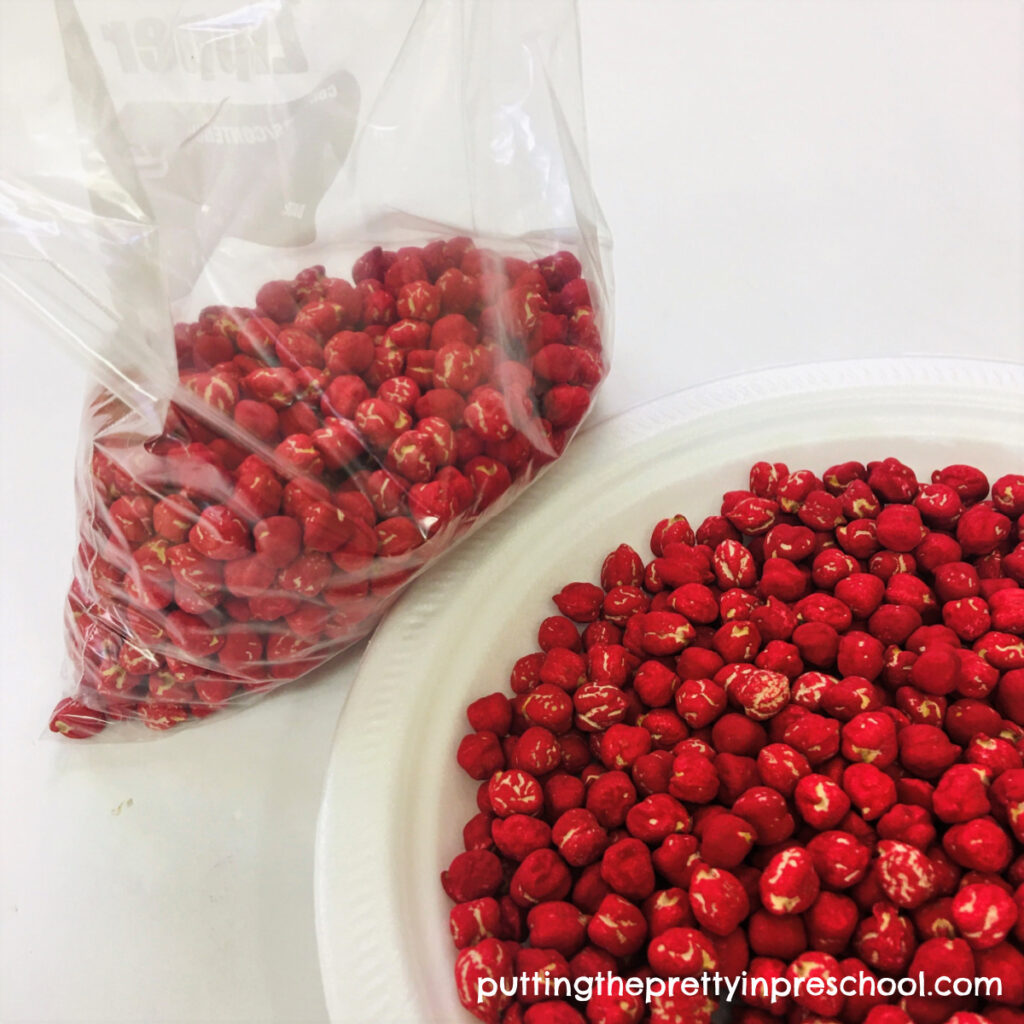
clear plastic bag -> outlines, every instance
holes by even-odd
[[[94,735],[110,720],[135,720],[162,730],[297,678],[366,635],[407,582],[486,516],[506,506],[569,442],[607,371],[611,320],[609,239],[587,177],[575,5],[569,0],[494,0],[214,2],[106,0],[101,4],[54,0],[54,34],[65,50],[81,150],[80,165],[57,145],[55,100],[25,114],[33,126],[1,171],[3,281],[34,307],[87,363],[98,385],[85,413],[77,485],[80,538],[65,620],[76,691],[58,705],[50,727],[71,737]]]

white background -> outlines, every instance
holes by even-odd
[[[581,0],[592,174],[616,243],[617,354],[598,412],[600,419],[681,387],[742,370],[818,359],[887,354],[958,354],[1024,362],[1024,5],[1000,0],[717,1]],[[325,1019],[313,929],[312,843],[322,778],[335,722],[359,656],[343,657],[310,684],[298,686],[245,713],[149,743],[71,746],[50,738],[43,726],[61,683],[60,614],[73,546],[72,470],[84,376],[37,325],[6,304],[0,308],[2,380],[0,749],[0,1021],[317,1021]],[[0,0],[0,18],[28,9]]]

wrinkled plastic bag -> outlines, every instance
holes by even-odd
[[[0,182],[3,279],[88,366],[98,385],[86,408],[77,483],[79,542],[65,619],[75,689],[56,709],[50,727],[71,737],[92,736],[112,720],[138,720],[157,730],[198,718],[299,677],[365,636],[410,580],[485,517],[505,507],[570,441],[608,369],[611,318],[609,240],[586,173],[576,8],[570,0],[433,0],[366,3],[362,0],[167,0],[54,1],[48,33],[33,23],[35,55],[47,41],[63,47],[73,104],[78,161],[58,89],[4,112],[23,128],[17,145],[5,147]]]

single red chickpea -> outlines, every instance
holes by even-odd
[[[756,845],[767,847],[783,842],[791,837],[796,829],[796,822],[789,810],[785,798],[779,793],[767,787],[752,787],[732,804],[732,813],[746,820],[753,828],[756,834]]]
[[[899,751],[896,725],[889,716],[879,711],[868,711],[855,716],[842,726],[842,755],[852,762],[861,762],[874,765],[879,768],[885,768],[895,763]]]
[[[513,988],[515,945],[493,938],[485,938],[480,942],[461,951],[455,961],[455,976],[457,992],[461,1003],[469,1013],[488,1024],[498,1024],[512,997],[504,994],[502,988],[507,992]],[[486,993],[481,996],[484,980],[493,984],[496,991],[493,995]]]
[[[491,823],[491,832],[494,845],[502,855],[516,862],[522,862],[531,852],[551,846],[551,826],[537,818],[515,813],[505,818],[497,817]]]
[[[726,689],[728,698],[743,710],[744,714],[755,721],[764,721],[773,717],[789,703],[790,695],[789,679],[783,674],[765,669],[756,669],[737,678]]]
[[[990,807],[988,789],[992,779],[990,772],[983,766],[958,764],[947,769],[940,778],[932,797],[932,811],[942,821],[949,824],[965,822],[988,814]]]
[[[914,774],[927,779],[939,777],[960,755],[962,748],[950,742],[946,735],[936,726],[919,724],[905,726],[899,733],[900,763]]]
[[[667,930],[651,940],[647,950],[647,960],[654,972],[661,977],[698,977],[717,968],[717,957],[712,943],[701,932],[690,928],[676,927]]]
[[[602,899],[587,926],[587,935],[592,944],[616,957],[630,956],[642,947],[647,937],[647,924],[643,914],[637,906],[617,894],[610,893]]]
[[[911,845],[921,850],[926,850],[935,843],[937,836],[930,812],[921,806],[897,803],[879,819],[877,827],[878,835],[884,839],[894,839]]]
[[[844,674],[837,684],[825,691],[822,697],[821,708],[829,715],[843,722],[849,721],[860,713],[878,710],[884,706],[884,700],[881,690],[864,677],[853,674]]]
[[[737,868],[746,858],[756,843],[756,832],[749,822],[739,816],[729,813],[723,813],[715,816],[705,825],[701,835],[700,853],[703,860],[710,866],[727,869]]]
[[[586,640],[590,627],[585,631],[586,665],[586,677],[590,682],[621,687],[625,685],[638,660],[619,644],[599,642],[587,644]]]
[[[603,853],[601,863],[601,877],[614,891],[636,903],[640,902],[653,893],[655,886],[655,876],[649,848],[641,840],[629,837],[617,841],[608,846]]]
[[[808,774],[799,780],[794,791],[794,801],[797,809],[804,821],[817,830],[826,830],[834,828],[845,816],[850,809],[850,799],[837,784],[825,776],[817,774]]]
[[[871,850],[849,833],[840,831],[826,831],[815,836],[807,843],[807,851],[823,884],[832,889],[841,890],[848,889],[860,882],[867,874],[871,860]]]
[[[554,850],[545,848],[535,850],[527,855],[516,869],[509,883],[509,893],[521,908],[553,900],[563,900],[569,893],[572,887],[572,879],[567,865]]]
[[[814,950],[800,954],[787,968],[786,977],[794,986],[793,1002],[806,1011],[827,1018],[835,1018],[843,1008],[845,996],[838,988],[841,972],[835,957],[826,952]],[[804,985],[798,988],[796,984],[798,979],[803,981]]]
[[[999,886],[990,884],[965,885],[952,900],[952,917],[960,935],[976,950],[992,949],[1002,943],[1014,927],[1018,919],[1018,908],[1012,896],[1008,894]]]
[[[492,897],[486,897],[457,904],[449,913],[449,928],[456,948],[460,950],[476,945],[485,939],[497,937],[500,931],[500,911],[498,902]]]
[[[969,870],[986,871],[997,874],[1005,870],[1013,856],[1013,847],[1010,837],[992,818],[984,817],[953,825],[943,836],[942,845],[944,850],[955,863]]]
[[[656,708],[664,707],[672,703],[680,681],[675,673],[660,662],[649,659],[638,667],[633,677],[632,686],[637,695],[646,706]]]
[[[648,933],[652,938],[673,927],[685,927],[692,926],[693,922],[688,895],[686,891],[678,887],[671,887],[654,893],[643,902],[642,909],[648,924]]]
[[[994,551],[1010,534],[1012,520],[1007,516],[984,504],[976,504],[965,511],[959,518],[956,528],[956,539],[960,544],[964,554],[974,556],[986,555]]]
[[[636,789],[630,777],[623,772],[613,770],[605,773],[589,784],[586,795],[586,808],[593,813],[600,824],[605,828],[616,828],[624,824],[629,810],[636,802],[637,794]]]
[[[463,737],[459,745],[457,756],[458,763],[470,777],[479,781],[490,779],[493,774],[505,766],[505,758],[499,738],[492,732],[483,731],[469,734]]]
[[[913,925],[909,918],[900,914],[899,910],[894,904],[878,902],[871,907],[868,915],[861,922],[853,939],[853,947],[857,954],[868,966],[880,971],[894,974],[907,969],[917,945]]]
[[[958,934],[952,916],[953,899],[949,897],[943,897],[932,901],[913,911],[912,916],[915,927],[923,940],[929,938],[955,938]]]
[[[449,867],[441,876],[442,886],[449,897],[457,904],[493,895],[497,892],[503,881],[502,867],[499,859],[494,853],[487,850],[471,850],[456,855]]]
[[[629,708],[628,698],[620,688],[610,684],[585,683],[576,690],[571,699],[571,707],[576,710],[572,722],[579,730],[589,733],[595,733],[603,731],[626,718]]]
[[[759,885],[762,904],[765,910],[776,915],[801,914],[813,904],[820,890],[820,882],[812,860],[806,851],[797,847],[792,847],[775,855],[764,870]]]
[[[909,970],[915,977],[919,977],[928,991],[935,991],[935,987],[940,978],[958,979],[975,977],[975,958],[968,944],[959,938],[930,938],[921,943],[914,955]],[[934,1019],[944,1020],[948,1014],[963,1004],[962,1000],[951,999],[939,1000],[930,999],[922,992],[903,997],[902,1003],[916,1020],[932,1019],[931,1014],[936,1014]],[[931,1010],[929,1005],[936,1002],[940,1005]]]
[[[667,611],[661,611],[635,616],[633,621],[639,620],[639,641],[643,651],[648,655],[661,656],[676,654],[692,640],[694,635],[694,628],[683,616]]]
[[[1001,993],[999,1000],[1003,1007],[1016,1007],[1019,1016],[1020,1009],[1024,1004],[1024,954],[1008,943],[1005,942],[993,948],[978,951],[975,958],[975,967],[977,976],[997,980]]]
[[[750,913],[750,905],[746,891],[736,876],[726,870],[706,864],[698,863],[692,872],[689,893],[691,908],[694,918],[704,930],[718,936],[727,936],[740,926]]]
[[[1024,513],[1024,474],[1006,474],[995,481],[991,490],[991,496],[994,507],[1000,512],[1012,518],[1016,518]]]
[[[711,744],[722,754],[744,757],[753,757],[767,742],[767,733],[763,726],[744,715],[729,713],[718,719],[711,728]]]
[[[727,539],[719,543],[714,552],[713,567],[719,586],[725,589],[732,587],[747,588],[753,586],[757,579],[757,570],[753,559],[749,552],[739,541]]]
[[[553,949],[566,958],[571,958],[583,948],[587,939],[587,925],[590,918],[570,903],[562,901],[551,901],[531,908],[527,915],[527,924],[531,946],[543,949]]]
[[[658,845],[670,835],[687,832],[690,828],[690,815],[679,801],[666,793],[652,793],[628,810],[625,822],[626,827],[631,835],[651,845]]]
[[[565,861],[573,867],[583,867],[600,859],[609,842],[608,833],[591,810],[579,807],[567,810],[557,819],[552,829],[552,840]]]
[[[670,794],[685,803],[704,804],[714,800],[720,785],[717,772],[712,762],[707,758],[694,754],[684,754],[677,757],[673,763],[669,789]]]
[[[780,740],[804,755],[812,766],[823,764],[839,753],[841,742],[840,722],[814,713],[806,713],[801,717],[793,720],[786,725]]]
[[[519,698],[519,711],[529,724],[544,726],[560,737],[571,728],[573,721],[573,698],[568,695],[562,687],[551,683],[541,682]]]
[[[543,807],[543,789],[533,776],[519,769],[511,769],[507,771],[498,771],[492,776],[488,784],[488,793],[492,810],[501,817],[517,814],[538,815]]]
[[[758,956],[751,961],[748,974],[747,993],[744,1000],[753,1007],[758,1008],[770,1014],[769,1020],[784,1018],[790,1005],[790,996],[778,994],[786,991],[784,984],[787,966],[783,960],[766,956]]]
[[[652,745],[652,733],[642,726],[630,726],[622,724],[614,724],[607,729],[601,737],[599,754],[602,762],[609,769],[626,769],[632,766],[639,757],[650,752]]]
[[[897,802],[897,791],[895,781],[874,763],[855,763],[845,769],[842,780],[843,789],[857,813],[866,821],[872,821],[881,817]]]
[[[657,793],[667,793],[674,756],[671,751],[663,750],[655,750],[637,760],[632,769],[632,777],[638,793],[645,797]]]
[[[878,858],[875,869],[880,884],[887,897],[894,905],[903,909],[913,909],[928,901],[936,893],[936,879],[934,867],[926,856],[919,850],[907,844],[893,840],[882,840],[878,846]]]
[[[807,934],[803,919],[796,915],[780,917],[759,909],[752,914],[749,920],[748,931],[751,950],[757,957],[775,957],[785,961],[790,961],[808,949]]]
[[[995,777],[1005,771],[1024,767],[1024,759],[1011,743],[1001,738],[982,735],[973,735],[968,744],[965,756],[967,762],[984,767]]]
[[[879,543],[889,550],[896,552],[910,552],[923,540],[927,532],[922,522],[921,513],[915,505],[907,505],[891,504],[882,509],[876,520],[877,535]]]

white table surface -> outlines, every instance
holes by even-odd
[[[600,419],[681,387],[738,371],[844,355],[959,354],[1024,362],[1024,6],[1013,0],[828,0],[824,2],[639,0],[581,0],[592,171],[616,243],[617,355],[596,416]],[[309,685],[297,686],[240,715],[145,743],[67,745],[44,733],[46,718],[61,685],[61,610],[75,537],[71,485],[83,374],[34,323],[2,304],[0,594],[0,1021],[323,1021],[325,1017],[313,927],[312,846],[322,778],[334,725],[355,672],[358,650],[341,658]]]

